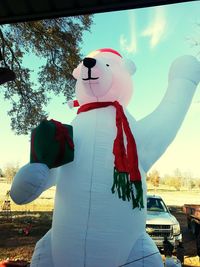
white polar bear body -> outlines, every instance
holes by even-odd
[[[131,97],[133,89],[131,76],[135,71],[135,65],[130,61],[124,60],[117,52],[111,49],[101,49],[91,54],[74,70],[73,75],[77,79],[76,88],[76,96],[81,106],[93,102],[109,102],[118,101],[123,107],[136,142],[139,162],[139,167],[142,178],[144,209],[132,208],[131,202],[120,200],[116,192],[112,194],[111,189],[113,181],[113,170],[114,166],[113,145],[117,133],[116,120],[116,110],[114,106],[97,108],[79,113],[72,123],[74,132],[75,156],[74,161],[56,169],[49,170],[45,164],[36,163],[28,164],[21,168],[15,177],[11,190],[11,197],[15,202],[20,204],[27,203],[35,199],[45,190],[54,184],[57,185],[52,229],[37,243],[30,267],[118,267],[122,266],[137,267],[159,267],[163,266],[161,258],[155,245],[145,232],[146,212],[146,187],[145,174],[154,163],[165,151],[176,135],[187,112],[196,88],[200,80],[200,64],[193,56],[184,56],[175,60],[170,69],[168,87],[165,95],[159,106],[150,114],[137,122],[125,109]]]
[[[132,209],[131,202],[123,201],[118,198],[117,194],[112,194],[111,189],[113,181],[113,174],[114,158],[112,152],[112,147],[113,141],[116,135],[115,116],[115,110],[112,106],[98,110],[94,110],[78,115],[72,124],[75,136],[74,140],[76,149],[74,162],[61,167],[58,172],[57,188],[55,205],[54,216],[52,231],[52,239],[53,255],[57,262],[65,262],[67,266],[119,266],[126,263],[128,257],[135,242],[145,230],[146,214],[146,209]],[[144,192],[146,192],[145,174],[143,180]],[[74,248],[76,248],[75,253],[79,255],[78,259],[74,254]],[[62,216],[62,223],[59,221]]]

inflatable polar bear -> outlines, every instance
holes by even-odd
[[[21,168],[15,177],[11,190],[11,197],[17,204],[25,204],[37,198],[43,191],[56,184],[56,193],[52,227],[47,233],[37,244],[33,256],[31,266],[48,267],[116,267],[123,266],[138,267],[142,266],[149,267],[159,267],[163,265],[159,252],[151,239],[145,231],[146,213],[146,187],[145,174],[153,164],[164,152],[174,138],[182,122],[189,107],[196,88],[200,80],[200,64],[193,56],[184,56],[175,60],[169,72],[169,81],[167,91],[160,105],[148,116],[138,121],[131,116],[126,109],[132,94],[132,81],[131,76],[135,71],[135,66],[132,61],[123,59],[119,53],[111,49],[100,49],[88,55],[72,73],[77,80],[76,87],[76,97],[82,107],[94,102],[106,102],[107,106],[96,107],[81,111],[72,122],[74,132],[75,158],[73,162],[51,170],[44,164],[38,163],[28,164]],[[115,161],[113,144],[119,129],[121,129],[123,138],[128,143],[124,153],[129,150],[128,136],[123,132],[128,124],[117,127],[117,106],[111,103],[118,103],[122,105],[132,133],[133,139],[137,145],[137,150],[134,149],[134,163],[130,167],[135,164],[134,169],[139,170],[139,176],[131,188],[133,195],[138,201],[133,209],[131,201],[122,201],[115,190],[111,191],[113,183],[113,168]],[[139,180],[142,184],[143,192],[140,190],[140,200],[135,186]]]

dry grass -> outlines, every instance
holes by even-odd
[[[200,191],[196,190],[184,190],[180,191],[165,189],[164,190],[159,188],[156,191],[152,188],[148,190],[149,195],[150,194],[155,194],[161,196],[167,205],[171,205],[182,206],[185,204],[199,204],[200,206]]]
[[[10,199],[9,199],[11,202],[11,210],[14,211],[22,211],[26,212],[31,211],[52,211],[53,209],[54,203],[55,187],[52,187],[52,188],[42,193],[39,198],[32,202],[28,204],[22,205],[17,205]],[[6,197],[6,192],[9,190],[11,185],[9,184],[4,183],[0,183],[0,209]]]
[[[161,196],[167,205],[171,205],[182,206],[185,204],[200,204],[200,191],[196,190],[187,190],[177,191],[173,189],[160,187],[155,190],[154,189],[154,188],[149,186],[148,189],[148,194],[155,194]],[[52,211],[54,203],[55,189],[55,187],[53,187],[48,190],[42,193],[40,197],[34,201],[29,204],[18,206],[20,205],[16,205],[11,199],[11,209],[14,211]],[[0,181],[0,207],[2,206],[1,205],[5,199],[6,192],[11,189],[10,188],[11,184],[1,183]]]

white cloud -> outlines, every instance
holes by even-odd
[[[127,52],[128,53],[135,53],[137,51],[137,47],[136,32],[135,21],[135,17],[133,13],[131,12],[129,12],[130,31],[130,37],[128,42],[127,38],[122,34],[120,37],[120,45],[121,49]]]
[[[157,45],[159,44],[165,33],[167,24],[166,21],[165,7],[156,7],[155,10],[154,17],[152,21],[142,33],[142,36],[149,37],[150,39],[150,44],[151,48],[153,48]]]

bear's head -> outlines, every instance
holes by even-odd
[[[133,87],[131,75],[133,75],[136,69],[135,64],[131,60],[123,59],[121,55],[116,51],[112,49],[108,48],[104,48],[92,52],[86,57],[83,60],[73,72],[73,77],[77,80],[76,85],[76,96],[79,103],[81,105],[92,102],[118,101],[121,104],[125,106],[128,104],[132,95]]]

